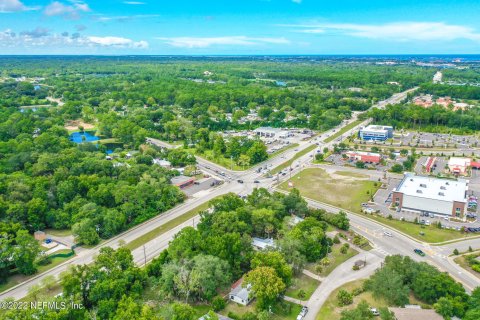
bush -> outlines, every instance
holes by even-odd
[[[217,312],[222,310],[225,308],[226,304],[225,300],[220,296],[215,296],[212,301],[212,306],[214,311]]]
[[[315,267],[315,272],[319,274],[323,272],[323,266],[321,264],[317,264]]]
[[[302,288],[300,291],[299,289],[298,296],[299,298],[303,298],[302,299],[306,297],[306,293]]]
[[[458,249],[455,248],[453,251],[454,256],[455,255],[458,255],[459,253]]]
[[[365,291],[363,287],[359,287],[361,288],[356,288],[352,291],[352,295],[354,296],[358,296],[359,295]]]
[[[343,289],[342,289],[338,292],[337,297],[339,307],[340,306],[344,306],[349,305],[353,303],[353,296],[347,291]]]
[[[241,320],[257,320],[257,317],[255,313],[248,311],[250,312],[245,313],[242,317],[241,315]]]
[[[357,271],[360,269],[358,265],[353,265],[352,270]]]
[[[241,320],[241,317],[235,313],[230,311],[231,312],[228,312],[227,316],[232,319],[235,320]]]
[[[349,244],[347,243],[341,246],[343,247],[340,248],[340,252],[343,254],[346,254],[347,253],[349,248]]]
[[[334,235],[336,236],[333,238],[333,243],[335,244],[339,244],[340,243],[340,239],[339,239],[338,235]]]

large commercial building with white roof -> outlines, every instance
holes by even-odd
[[[454,180],[433,178],[433,177],[418,176],[412,173],[405,173],[403,180],[400,183],[393,191],[392,198],[393,203],[402,210],[408,210],[418,212],[463,218],[467,207],[468,180],[460,179]]]
[[[388,139],[393,137],[393,127],[389,126],[375,125],[370,125],[368,126],[360,129],[359,133],[359,137],[363,140],[384,141]]]

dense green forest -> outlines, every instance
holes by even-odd
[[[363,117],[371,117],[377,123],[394,126],[397,129],[412,129],[430,132],[445,132],[455,134],[460,134],[473,133],[480,129],[480,107],[475,107],[464,110],[454,110],[450,108],[445,108],[442,106],[434,106],[426,108],[412,104],[399,104],[395,105],[389,105],[384,109],[372,109]]]

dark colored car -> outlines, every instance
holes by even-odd
[[[243,183],[243,180],[239,180],[241,179],[237,180],[238,183]]]
[[[422,250],[418,249],[414,249],[414,252],[419,255],[423,257],[425,256],[425,254]]]

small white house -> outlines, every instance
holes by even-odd
[[[252,239],[252,246],[257,250],[264,250],[268,248],[276,248],[276,245],[273,239],[269,238],[266,239],[254,237]]]
[[[154,159],[153,160],[153,164],[159,165],[160,166],[166,169],[171,169],[171,162],[167,160],[161,159],[156,159],[158,158]]]
[[[252,295],[251,294],[251,286],[252,285],[248,284],[244,287],[242,285],[243,281],[243,277],[236,282],[232,285],[231,290],[229,294],[229,299],[234,302],[238,303],[245,306],[249,304],[253,299]]]

